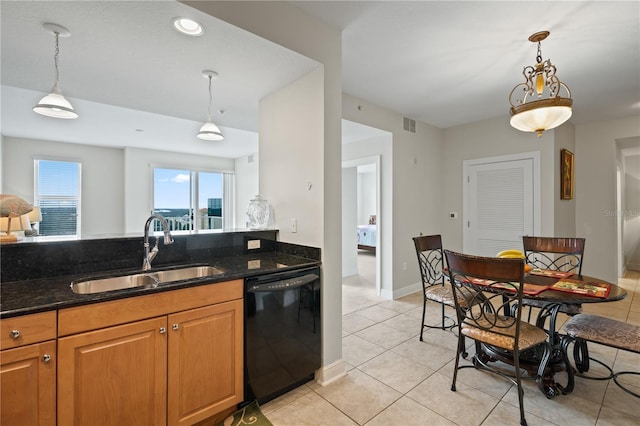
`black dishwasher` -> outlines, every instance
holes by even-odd
[[[279,272],[247,278],[245,282],[245,403],[255,400],[262,404],[314,378],[314,373],[321,365],[321,336],[320,303],[321,283],[319,266],[295,270]]]

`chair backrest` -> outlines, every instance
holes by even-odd
[[[423,236],[413,237],[413,238],[419,266],[420,270],[422,284],[424,290],[434,285],[444,285],[444,258],[441,235],[433,235]]]
[[[585,238],[545,237],[523,236],[523,245],[525,253],[525,262],[535,268],[568,272],[574,272],[581,273],[585,242]]]
[[[522,304],[524,269],[524,260],[515,258],[498,258],[467,255],[445,250],[448,272],[454,293],[454,297],[459,323],[495,333],[516,338],[512,343],[516,350],[519,335]],[[505,332],[505,329],[515,328],[515,334]]]

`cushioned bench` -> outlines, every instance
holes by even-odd
[[[632,352],[640,354],[640,326],[629,324],[621,321],[592,314],[579,314],[574,316],[563,326],[568,339],[574,340],[581,340],[600,344],[618,349]],[[611,374],[607,377],[590,377],[578,374],[579,376],[598,380],[606,380],[613,379],[615,383],[628,393],[640,398],[640,394],[633,392],[618,382],[617,377],[623,374],[631,374],[640,375],[640,372],[628,371],[614,372],[612,368],[597,360],[590,358],[608,369]],[[576,359],[578,373],[582,373],[588,371],[588,360],[583,360],[580,362]],[[564,344],[565,351],[570,341],[568,340]]]

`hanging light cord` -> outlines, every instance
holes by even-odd
[[[209,82],[208,87],[209,91],[209,95],[208,114],[208,121],[211,121],[212,117],[211,113],[212,95],[212,89],[211,91],[212,83],[212,76],[210,75],[208,76]]]
[[[56,32],[54,33],[55,37],[55,52],[54,56],[55,76],[55,83],[54,88],[58,89],[59,85],[59,34],[60,33]]]
[[[538,41],[537,50],[537,55],[536,60],[539,65],[542,61],[541,48],[541,41]]]

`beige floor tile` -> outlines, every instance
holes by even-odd
[[[625,412],[609,408],[610,407],[603,406],[596,424],[596,426],[609,426],[636,425],[640,424],[640,418],[626,413]]]
[[[432,374],[433,370],[395,353],[388,351],[359,366],[358,369],[387,385],[402,393],[406,393]]]
[[[343,359],[349,364],[353,366],[358,366],[363,363],[384,352],[385,349],[360,337],[354,335],[350,335],[343,338]]]
[[[421,306],[422,302],[420,300],[419,304],[414,302],[401,299],[396,300],[392,300],[383,302],[379,304],[379,306],[399,313],[403,313],[411,310],[416,308],[417,306]]]
[[[265,414],[274,426],[354,426],[358,424],[317,394],[312,392],[304,395],[288,404],[266,414]]]
[[[620,411],[640,419],[640,400],[624,391],[612,382],[609,382],[605,396],[604,401],[602,406],[612,409]],[[640,393],[640,388],[630,388],[637,393]],[[640,424],[639,422],[635,424]]]
[[[381,324],[391,327],[397,330],[413,332],[415,336],[419,335],[420,329],[420,320],[410,315],[406,314],[401,314],[396,316],[382,322]]]
[[[343,315],[342,326],[343,330],[349,333],[354,333],[376,324],[377,322],[361,315],[356,312],[348,315]]]
[[[414,332],[410,331],[396,329],[385,325],[381,323],[377,324],[355,333],[355,335],[367,340],[377,345],[386,349],[390,349],[404,342],[417,336]]]
[[[359,314],[365,317],[378,322],[382,322],[383,321],[399,315],[398,312],[388,309],[386,309],[376,305],[376,306],[369,307],[360,311]]]
[[[482,423],[483,426],[507,425],[518,425],[520,421],[520,412],[519,407],[501,401],[491,412],[487,418]],[[557,425],[525,411],[525,417],[528,426],[540,426],[544,425],[549,426],[554,426]]]
[[[408,397],[448,419],[461,426],[472,425],[480,425],[498,403],[498,399],[460,383],[455,392],[450,390],[451,380],[450,378],[436,372],[416,387],[407,393]]]
[[[461,383],[474,388],[480,391],[499,399],[503,397],[513,385],[511,381],[499,375],[485,371],[472,368],[471,356],[469,359],[460,359],[460,366],[470,366],[458,370],[456,381],[456,385]],[[455,358],[437,372],[449,378],[450,385],[453,379],[453,374],[455,363]]]
[[[385,409],[402,396],[401,393],[362,372],[357,369],[348,372],[348,375],[322,388],[317,389],[316,392],[329,402],[356,422],[361,425],[370,420]]]
[[[595,424],[600,409],[600,405],[588,400],[572,394],[566,395],[559,395],[551,399],[547,399],[539,390],[535,382],[529,381],[523,382],[524,394],[524,406],[525,412],[530,413],[547,421],[555,423],[559,425],[590,425]],[[514,385],[503,399],[503,401],[518,407],[517,391]]]
[[[420,342],[416,337],[399,345],[390,350],[404,357],[412,360],[435,371],[439,370],[441,368],[454,358],[455,354],[455,350],[444,348],[440,346],[426,342]]]
[[[413,426],[422,426],[426,425],[433,426],[454,426],[456,424],[407,397],[402,397],[366,424],[366,426],[388,426],[392,425]]]

